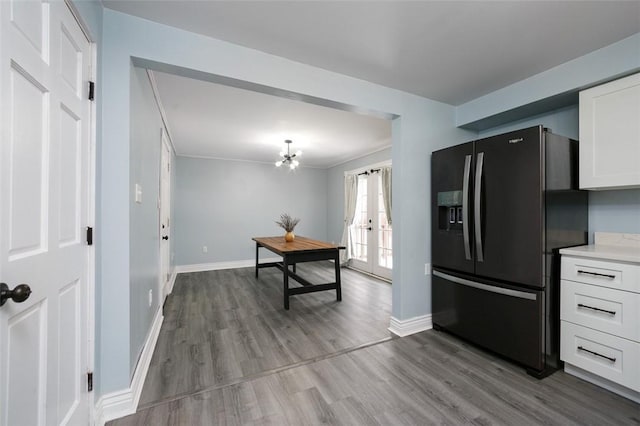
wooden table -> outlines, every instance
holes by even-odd
[[[257,279],[259,268],[276,267],[283,271],[284,309],[289,310],[289,297],[292,295],[336,289],[337,301],[341,301],[341,287],[340,272],[339,249],[345,248],[333,244],[298,236],[291,242],[286,242],[283,236],[276,237],[256,237],[252,238],[256,243],[256,256],[255,275]],[[296,263],[326,260],[335,260],[335,283],[313,284],[296,274]],[[261,246],[283,257],[283,262],[259,263],[259,250]],[[289,288],[289,277],[302,284],[302,287]],[[289,266],[293,266],[293,270],[289,270]]]

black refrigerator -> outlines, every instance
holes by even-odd
[[[588,237],[588,192],[578,190],[578,141],[552,134],[540,125],[455,146],[432,153],[431,185],[432,203],[432,319],[435,330],[444,330],[523,365],[532,376],[543,377],[559,368],[559,320],[560,248],[586,244]]]

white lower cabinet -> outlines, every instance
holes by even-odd
[[[567,321],[561,321],[561,356],[562,360],[575,366],[633,390],[640,391],[638,384],[640,380],[640,344],[586,327],[574,324]]]
[[[587,327],[634,341],[640,341],[640,293],[634,293],[564,280],[561,286],[561,320]]]
[[[579,372],[583,377],[634,400],[640,401],[640,264],[589,259],[563,255],[561,270],[561,337],[560,354],[567,372]]]

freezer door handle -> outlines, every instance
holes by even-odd
[[[477,153],[475,180],[474,213],[475,221],[475,232],[476,254],[476,258],[478,262],[484,262],[482,238],[481,221],[481,186],[483,170],[484,152]]]
[[[469,209],[468,202],[469,190],[470,168],[472,156],[466,154],[465,159],[464,171],[463,186],[462,216],[463,215],[462,221],[465,256],[467,260],[471,260],[471,251],[469,233]]]
[[[523,291],[514,290],[506,288],[494,286],[454,276],[436,270],[432,270],[432,275],[436,276],[455,283],[482,290],[518,298],[537,301],[537,296],[536,294]]]

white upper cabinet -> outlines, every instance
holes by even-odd
[[[580,144],[580,189],[608,189],[640,188],[640,73],[580,92],[579,116]]]

